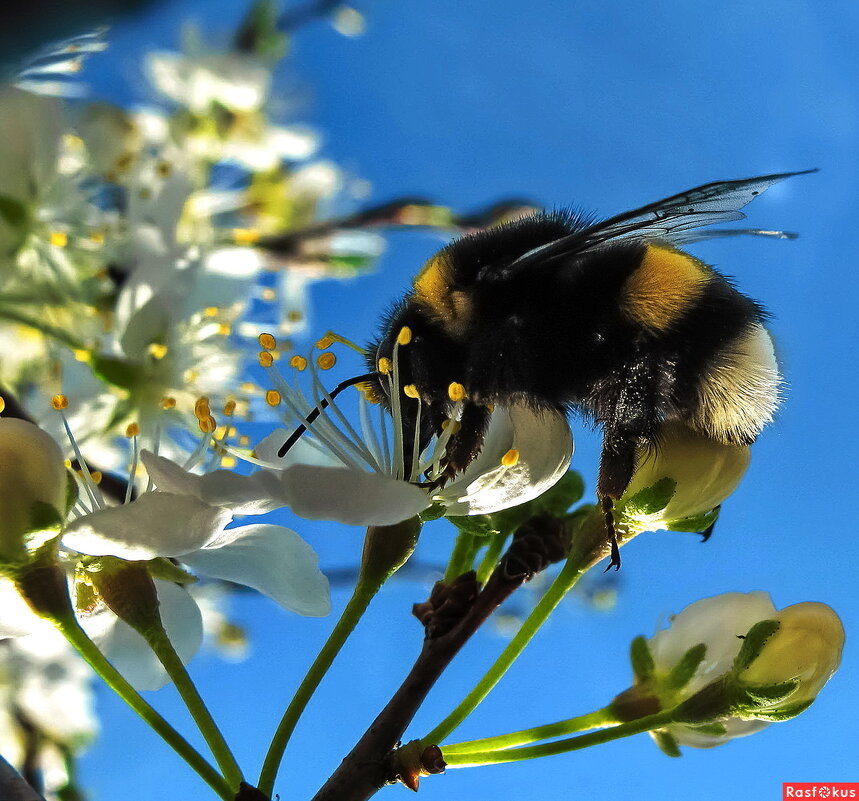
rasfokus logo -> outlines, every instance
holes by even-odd
[[[859,782],[842,783],[822,782],[801,782],[783,783],[783,801],[790,799],[833,799],[859,799]]]

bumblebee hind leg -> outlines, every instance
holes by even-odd
[[[611,556],[606,571],[612,568],[619,571],[621,560],[614,521],[613,506],[615,500],[619,499],[631,481],[635,468],[637,437],[624,436],[618,432],[606,428],[601,455],[597,485],[597,494],[603,514],[611,548]]]

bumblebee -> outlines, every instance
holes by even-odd
[[[403,404],[405,450],[413,440],[424,446],[450,416],[455,402],[462,402],[459,431],[449,440],[444,480],[463,470],[479,453],[492,405],[525,400],[531,407],[581,412],[602,427],[603,439],[597,486],[613,548],[610,566],[620,566],[611,510],[631,480],[640,446],[656,446],[661,424],[675,419],[719,443],[748,445],[772,418],[778,404],[781,379],[763,307],[737,290],[731,280],[679,247],[708,238],[744,234],[793,239],[794,234],[753,229],[698,230],[711,224],[744,219],[741,209],[774,183],[812,170],[706,184],[600,222],[579,213],[541,213],[457,239],[430,258],[414,280],[412,288],[385,320],[380,337],[367,348],[372,393],[390,408],[390,393],[407,387],[424,402],[420,422],[407,411],[418,404]],[[404,330],[411,336],[408,345],[398,348],[398,390],[385,374]]]

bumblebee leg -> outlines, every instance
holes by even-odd
[[[598,477],[597,492],[611,546],[611,557],[606,572],[612,568],[619,571],[621,560],[614,521],[613,508],[614,500],[620,498],[634,474],[637,437],[629,437],[607,428],[605,432]]]
[[[433,483],[436,487],[441,487],[458,473],[463,472],[477,456],[482,448],[486,429],[490,415],[489,411],[485,405],[467,402],[464,407],[459,428],[450,438],[447,445],[443,472]]]

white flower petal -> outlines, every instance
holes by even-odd
[[[147,451],[141,451],[141,460],[158,489],[175,494],[191,496],[211,506],[223,507],[233,514],[263,514],[283,507],[286,503],[279,479],[276,475],[266,471],[260,471],[249,476],[241,475],[225,470],[218,470],[201,476],[188,472],[170,460]]]
[[[83,627],[109,660],[137,690],[156,690],[168,682],[166,673],[142,636],[106,609],[81,621]],[[155,580],[159,599],[162,621],[171,642],[184,663],[188,663],[201,645],[203,636],[202,619],[199,609],[186,590],[173,583]]]
[[[487,430],[483,447],[477,459],[454,481],[435,496],[448,506],[447,513],[453,515],[485,514],[502,510],[528,501],[540,495],[556,483],[567,472],[573,451],[572,435],[565,417],[554,411],[535,411],[522,404],[514,404],[507,408],[496,407]],[[518,450],[518,460],[515,465],[505,468],[500,459],[510,450]]]
[[[145,560],[159,557],[177,557],[203,547],[222,531],[231,519],[231,511],[208,505],[193,497],[162,492],[148,492],[131,503],[99,511],[78,519],[68,527],[63,537],[63,545],[81,553],[96,555],[110,555],[133,560]]]
[[[294,531],[280,526],[258,524],[225,530],[216,541],[200,551],[183,558],[182,562],[207,575],[251,587],[267,595],[284,607],[302,615],[313,616],[326,616],[330,611],[330,603],[328,581],[318,568],[318,557],[311,547]]]
[[[314,520],[333,520],[349,525],[392,525],[414,516],[430,504],[425,492],[411,484],[382,475],[362,472],[345,468],[294,465],[283,472],[282,481],[292,511],[298,516]]]
[[[689,649],[703,642],[707,647],[706,654],[694,677],[684,689],[684,695],[691,695],[731,669],[733,661],[740,649],[743,637],[758,621],[775,618],[776,612],[767,592],[757,591],[750,593],[727,593],[694,602],[671,619],[670,627],[660,631],[649,640],[650,648],[657,670],[667,672],[676,665]]]
[[[327,449],[317,446],[305,436],[295,442],[288,452],[283,457],[278,456],[278,452],[293,432],[285,429],[277,429],[254,446],[254,455],[257,460],[273,467],[282,469],[297,464],[301,464],[331,467],[342,467],[342,462],[338,459]]]

